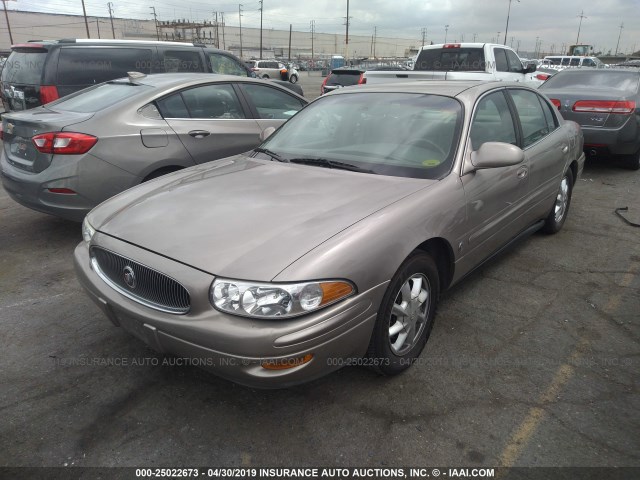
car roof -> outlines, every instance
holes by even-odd
[[[385,84],[361,85],[356,88],[343,88],[331,93],[331,95],[349,94],[354,92],[397,93],[433,94],[454,97],[470,89],[478,89],[479,93],[499,87],[506,86],[515,86],[524,87],[521,83],[506,82],[498,81],[491,82],[481,81],[408,81],[406,82],[396,82]]]

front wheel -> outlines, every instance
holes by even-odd
[[[571,170],[569,169],[564,174],[559,187],[553,207],[546,219],[542,230],[547,233],[552,234],[556,233],[561,230],[566,220],[570,204],[573,186],[573,175]]]
[[[290,77],[289,81],[293,84],[297,83],[298,79],[297,75],[294,75],[290,76]]]
[[[440,288],[438,270],[431,256],[423,252],[413,254],[403,263],[392,279],[385,294],[379,311],[367,354],[373,367],[380,373],[387,375],[395,375],[409,368],[417,359],[424,347],[432,329]]]

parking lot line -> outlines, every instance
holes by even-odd
[[[589,345],[589,341],[582,337],[567,362],[559,367],[550,385],[537,402],[539,406],[532,407],[523,421],[510,439],[500,456],[499,467],[512,467],[528,444],[531,438],[546,415],[545,405],[551,403],[558,395],[564,386],[574,374],[575,370],[574,366]],[[617,310],[622,298],[622,292],[610,297],[604,308],[605,312],[611,314]],[[623,277],[620,285],[624,288],[628,287],[634,280],[639,264],[634,263],[629,270]]]

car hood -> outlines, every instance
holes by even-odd
[[[432,184],[437,181],[365,174],[312,166],[288,164],[238,156],[172,174],[129,190],[96,207],[89,215],[88,221],[101,232],[219,276],[268,282],[286,267],[329,238],[382,208]]]

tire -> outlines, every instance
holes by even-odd
[[[290,76],[290,77],[289,81],[293,84],[297,83],[298,79],[298,77],[297,75],[294,75]]]
[[[572,172],[569,168],[563,175],[554,204],[546,219],[542,229],[545,233],[554,234],[561,230],[566,220],[570,205],[573,186],[573,176]]]
[[[440,290],[438,270],[431,256],[422,252],[416,252],[407,258],[393,277],[383,298],[367,353],[369,364],[379,373],[386,375],[398,374],[410,367],[416,360],[425,346],[432,329]],[[420,286],[416,286],[416,281],[420,281]],[[419,294],[414,292],[420,288]]]
[[[635,154],[627,155],[622,158],[622,165],[627,169],[636,171],[640,169],[640,149]]]
[[[269,75],[267,74],[265,74],[261,77],[264,79],[269,79]]]

